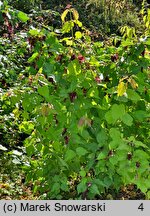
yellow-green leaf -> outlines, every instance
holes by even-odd
[[[76,31],[78,32],[75,32],[75,36],[77,40],[78,39],[82,38],[82,33],[80,31]]]
[[[67,33],[71,31],[74,26],[74,22],[72,21],[66,21],[63,26],[62,29],[62,33]]]
[[[72,46],[73,44],[73,40],[66,40],[66,43],[68,46]]]
[[[77,20],[79,19],[79,15],[77,11],[77,9],[76,11],[73,7],[72,11],[74,19]]]
[[[19,13],[17,15],[19,19],[23,22],[27,22],[29,19],[29,18],[26,13],[19,11]]]
[[[132,78],[130,78],[129,81],[133,89],[135,89],[139,86],[138,85],[134,79]]]
[[[117,95],[120,96],[124,96],[122,95],[126,92],[127,86],[124,82],[120,82],[117,89]]]
[[[32,62],[38,57],[39,53],[37,51],[36,53],[32,53],[34,54],[28,59],[28,63],[31,63]]]
[[[75,23],[76,24],[80,27],[82,27],[82,22],[78,21],[80,20],[76,20],[74,21]]]
[[[67,8],[62,14],[61,17],[62,22],[65,22],[65,19],[69,11]]]

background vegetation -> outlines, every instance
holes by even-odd
[[[150,71],[149,67],[150,59],[149,53],[150,45],[150,10],[146,2],[126,1],[72,1],[73,8],[69,2],[57,1],[29,1],[28,5],[26,1],[0,1],[0,85],[0,141],[1,185],[0,190],[1,198],[10,199],[123,199],[150,199],[150,171],[149,167],[150,153],[149,139],[150,135],[149,129],[150,123]]]

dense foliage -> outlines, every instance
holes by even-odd
[[[99,198],[110,190],[118,190],[122,185],[135,184],[149,199],[150,195],[150,146],[149,142],[150,136],[150,52],[150,10],[143,9],[141,14],[144,25],[141,37],[137,36],[133,28],[126,26],[122,29],[123,37],[112,38],[104,42],[90,40],[90,33],[79,20],[79,13],[69,5],[61,15],[62,27],[58,29],[53,22],[53,16],[60,16],[52,11],[44,21],[42,12],[37,16],[36,12],[29,15],[10,7],[5,3],[0,2],[1,12],[0,16],[2,25],[0,43],[0,68],[0,97],[1,105],[0,109],[1,115],[0,120],[1,138],[0,153],[4,158],[9,155],[11,163],[19,166],[24,170],[27,182],[32,182],[34,192],[39,191],[43,199],[92,199]]]
[[[67,5],[70,4],[79,12],[80,16],[80,20],[83,24],[85,26],[91,30],[92,37],[96,40],[101,40],[105,38],[109,35],[114,34],[120,35],[120,28],[126,25],[130,26],[135,28],[139,35],[140,35],[143,30],[143,23],[139,12],[142,4],[146,7],[149,7],[147,3],[150,3],[149,1],[144,0],[121,0],[123,1],[117,0],[73,0],[69,1],[69,0],[65,1],[61,0],[21,0],[23,1],[15,0],[8,0],[9,3],[19,10],[29,13],[35,8],[39,10],[47,10],[51,9],[62,13]]]

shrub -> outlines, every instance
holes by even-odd
[[[110,189],[117,190],[123,185],[134,184],[146,194],[150,186],[149,163],[149,125],[150,113],[149,52],[150,41],[148,37],[137,38],[132,34],[126,34],[124,39],[120,39],[120,46],[116,47],[110,43],[92,42],[89,33],[78,19],[78,12],[73,8],[68,8],[62,15],[63,26],[59,33],[40,27],[30,28],[27,32],[26,46],[29,54],[25,69],[20,68],[20,72],[17,77],[16,84],[11,87],[11,89],[2,87],[1,97],[2,105],[1,111],[5,113],[7,109],[10,116],[13,116],[13,123],[19,132],[28,135],[24,142],[29,162],[23,166],[26,173],[26,181],[32,181],[34,187],[33,192],[39,191],[49,199],[94,199],[105,193]],[[67,20],[67,14],[71,14],[71,19]]]

